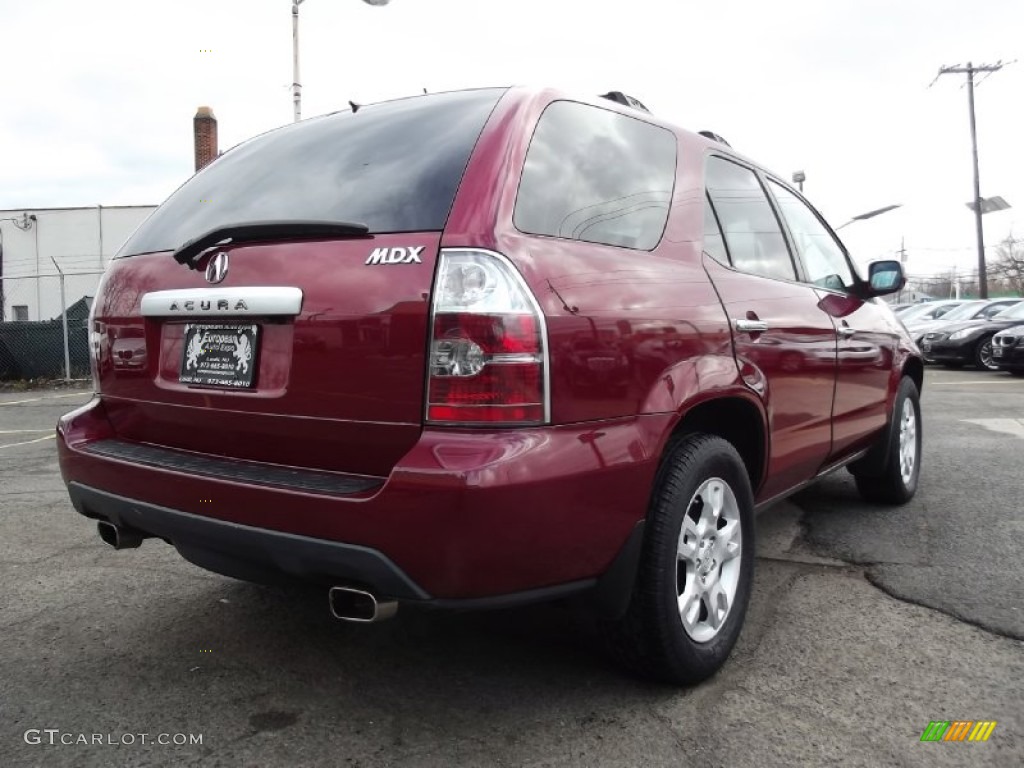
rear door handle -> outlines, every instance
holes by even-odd
[[[733,319],[734,326],[737,331],[749,333],[758,333],[767,331],[769,327],[768,323],[764,321],[741,318]]]
[[[844,338],[848,338],[852,336],[856,333],[856,329],[852,328],[844,321],[842,325],[838,329],[838,334]]]

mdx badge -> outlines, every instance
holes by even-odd
[[[418,247],[413,247],[377,248],[372,251],[365,263],[366,265],[377,264],[399,264],[422,263],[420,255],[424,249],[423,245]]]
[[[219,251],[208,262],[205,272],[205,277],[208,282],[214,284],[222,282],[228,273],[229,263],[228,252]]]

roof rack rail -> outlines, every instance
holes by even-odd
[[[721,136],[713,132],[705,130],[702,130],[697,133],[704,137],[722,144],[731,148],[731,144]]]
[[[631,108],[637,109],[650,114],[650,110],[642,103],[638,100],[620,91],[611,91],[605,94],[600,94],[601,97]]]

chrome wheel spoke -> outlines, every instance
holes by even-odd
[[[695,590],[691,590],[679,596],[678,601],[679,611],[685,630],[692,636],[696,630],[699,621],[701,610],[701,594]]]
[[[717,546],[718,558],[721,563],[732,559],[738,556],[741,552],[740,539],[740,526],[738,520],[731,520],[726,523],[726,525],[717,532]]]
[[[682,529],[679,538],[677,548],[677,559],[691,564],[696,565],[698,548],[701,536],[696,524],[688,514],[684,516]]]
[[[724,622],[725,617],[727,616],[730,604],[730,597],[719,581],[716,581],[707,591],[704,596],[704,600],[707,611],[707,623],[717,631]]]
[[[719,520],[723,511],[725,492],[724,482],[719,481],[712,481],[707,484],[707,489],[703,496],[705,504],[701,519],[705,527],[705,535],[714,533],[717,529]]]

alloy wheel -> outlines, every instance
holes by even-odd
[[[696,642],[708,642],[716,637],[726,620],[736,597],[740,574],[742,546],[742,529],[738,504],[732,488],[721,478],[712,478],[705,481],[694,494],[684,515],[677,548],[676,590],[679,614],[685,633]]]
[[[982,367],[988,370],[998,370],[998,366],[994,363],[992,351],[992,340],[990,339],[984,341],[978,351],[978,359]]]
[[[917,458],[917,419],[914,405],[909,398],[904,400],[900,420],[899,445],[900,474],[904,483],[909,484],[913,476]]]

